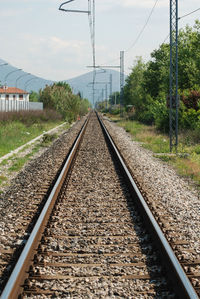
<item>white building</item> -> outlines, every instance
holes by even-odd
[[[13,87],[4,86],[0,87],[0,100],[13,100],[29,102],[29,93],[21,89],[14,87]]]

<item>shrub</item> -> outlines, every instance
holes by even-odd
[[[190,91],[184,91],[182,95],[181,94],[181,99],[187,109],[193,109],[197,111],[198,109],[199,111],[200,95],[200,91],[196,90],[192,90]]]
[[[42,121],[44,122],[47,121],[61,120],[62,119],[60,114],[57,112],[53,110],[44,110],[42,111],[21,111],[15,112],[17,111],[11,112],[0,112],[0,122],[2,123],[6,122],[19,121],[26,125],[27,126],[29,126],[35,123],[38,123]]]

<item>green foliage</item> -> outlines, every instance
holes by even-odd
[[[137,57],[134,63],[131,73],[127,78],[125,87],[124,88],[124,102],[126,106],[133,105],[134,114],[134,118],[147,124],[155,124],[156,128],[168,133],[169,128],[169,110],[166,104],[166,99],[169,93],[169,73],[170,51],[169,44],[163,44],[151,53],[151,60],[146,63],[143,62],[141,57]],[[179,35],[179,90],[180,98],[179,121],[179,128],[198,129],[200,128],[200,48],[200,22],[196,21],[193,27],[186,26],[186,28],[180,30]]]
[[[55,134],[49,134],[45,133],[43,136],[41,144],[43,146],[47,146],[53,142],[51,141],[53,141],[57,138],[57,134],[53,133]]]
[[[54,111],[28,111],[24,112],[13,112],[7,113],[9,112],[0,113],[0,156],[2,156],[33,139],[41,134],[45,131],[47,131],[60,124],[61,124],[61,118],[59,114]],[[59,116],[58,118],[55,116]]]
[[[142,84],[143,84],[144,74],[146,67],[141,57],[137,57],[132,68],[132,70],[131,74],[127,77],[126,82],[124,89],[124,105],[132,105],[137,109],[142,104],[144,96],[144,92]]]
[[[61,116],[56,111],[50,110],[44,110],[42,111],[28,111],[8,112],[0,112],[0,123],[4,125],[5,127],[5,124],[9,123],[13,124],[13,122],[18,122],[25,125],[27,127],[29,127],[35,124],[40,124],[41,122],[56,121],[61,121]]]
[[[199,48],[200,42],[200,23],[197,19],[193,28],[187,25],[185,29],[181,29],[179,33],[179,86],[181,90],[188,89],[195,89],[195,85],[199,85],[200,79],[200,46]]]
[[[182,94],[181,95],[181,100],[184,104],[187,109],[192,109],[190,108],[197,110],[195,111],[199,110],[200,106],[200,87],[199,90],[184,90]]]
[[[183,128],[189,128],[193,129],[198,128],[200,129],[200,110],[196,111],[196,110],[191,108],[191,109],[186,110],[182,112],[181,123]]]
[[[70,123],[76,120],[78,115],[82,115],[86,113],[89,106],[89,102],[86,100],[81,99],[79,95],[77,95],[73,94],[70,86],[65,82],[58,82],[50,86],[46,86],[43,90],[40,91],[40,99],[43,103],[45,108],[53,109],[60,113],[64,119]]]
[[[114,92],[110,95],[109,100],[110,105],[116,105],[120,103],[120,94],[117,90],[117,92]]]
[[[37,92],[33,91],[31,91],[29,97],[30,102],[39,102],[39,94]]]
[[[144,73],[144,79],[143,84],[145,92],[155,98],[162,92],[168,93],[169,87],[169,66],[170,60],[169,49],[169,45],[167,44],[162,44],[159,49],[155,50],[151,53],[151,61],[148,62],[147,65],[146,69]]]

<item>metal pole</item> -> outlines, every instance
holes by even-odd
[[[112,95],[112,74],[110,74],[110,99]]]
[[[94,96],[95,98],[94,88],[96,73],[95,67],[96,63],[95,58],[95,0],[93,0],[93,13],[92,28],[92,43],[93,59],[93,108],[95,107],[95,103]]]
[[[122,118],[122,110],[123,100],[123,96],[124,80],[124,51],[120,51],[120,115]]]
[[[106,107],[106,111],[108,108],[107,95],[107,83],[105,86],[105,93]]]
[[[170,80],[169,103],[169,124],[170,146],[170,151],[171,153],[174,147],[177,153],[178,141],[178,110],[179,106],[178,89],[178,0],[170,0]]]
[[[178,87],[178,0],[176,2],[176,150],[177,152],[178,142],[178,114],[179,104]]]

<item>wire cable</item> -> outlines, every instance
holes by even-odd
[[[144,25],[139,33],[137,37],[133,43],[129,48],[124,51],[127,52],[135,46],[141,36],[150,20],[150,19],[157,4],[159,0],[156,0],[147,19]]]
[[[127,52],[135,46],[141,36],[150,20],[150,19],[157,4],[159,0],[156,0],[153,6],[147,19],[144,25],[139,33],[137,37],[130,47],[125,50],[125,52]],[[106,63],[116,62],[115,61],[119,60],[119,55],[118,58],[112,60]]]
[[[193,11],[178,18],[179,20],[192,14],[200,10],[200,8],[197,9]]]

